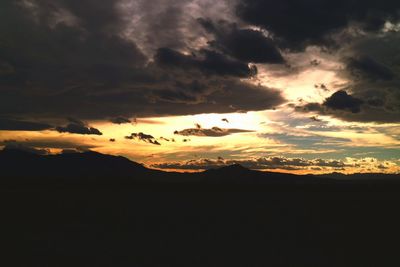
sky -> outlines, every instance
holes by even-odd
[[[239,163],[251,169],[303,174],[372,172],[400,173],[400,4],[393,0],[306,0],[302,1],[284,0],[104,0],[2,0],[0,6],[0,147],[21,149],[41,154],[93,151],[127,157],[148,167],[169,171],[197,171]]]

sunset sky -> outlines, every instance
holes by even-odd
[[[286,0],[170,0],[80,0],[5,0],[0,2],[0,132],[0,146],[27,150],[42,154],[81,152],[91,150],[106,154],[121,155],[150,167],[170,171],[196,171],[238,163],[251,169],[297,173],[366,172],[400,173],[400,8],[397,1],[325,0],[296,1]]]

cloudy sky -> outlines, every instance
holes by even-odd
[[[90,150],[124,156],[151,167],[166,170],[195,171],[237,163],[253,169],[298,173],[357,172],[400,172],[400,4],[393,0],[307,0],[301,1],[281,0],[108,0],[1,0],[0,6],[0,146],[20,148],[43,154]]]

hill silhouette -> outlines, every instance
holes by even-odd
[[[169,173],[150,169],[122,157],[106,155],[93,152],[52,155],[38,155],[18,150],[2,150],[0,154],[0,201],[2,242],[6,245],[1,260],[5,266],[94,266],[126,267],[131,266],[291,266],[329,266],[334,267],[399,266],[398,250],[396,244],[400,237],[400,220],[397,215],[400,202],[400,189],[396,175],[362,175],[339,177],[335,174],[322,176],[300,176],[249,170],[239,165],[234,165],[197,173]]]
[[[110,183],[174,183],[183,184],[188,183],[230,185],[246,185],[281,184],[285,185],[306,184],[338,184],[368,181],[377,183],[392,182],[400,181],[400,175],[376,174],[366,174],[344,175],[336,173],[316,176],[310,175],[298,175],[250,170],[238,164],[212,169],[197,173],[188,173],[166,172],[147,168],[124,157],[103,154],[91,151],[87,152],[41,155],[16,149],[5,149],[0,151],[0,160],[1,176],[12,182],[12,178],[16,179],[28,180],[33,183],[37,181],[58,182],[83,182],[92,181]]]

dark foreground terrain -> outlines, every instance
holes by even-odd
[[[239,166],[232,166],[196,174],[166,173],[147,169],[124,158],[92,153],[39,156],[20,151],[0,151],[0,176],[1,238],[4,245],[1,266],[125,266],[336,266],[400,266],[400,204],[400,178],[395,175],[364,175],[350,176],[337,180],[333,175],[321,177],[288,175],[251,171]]]

